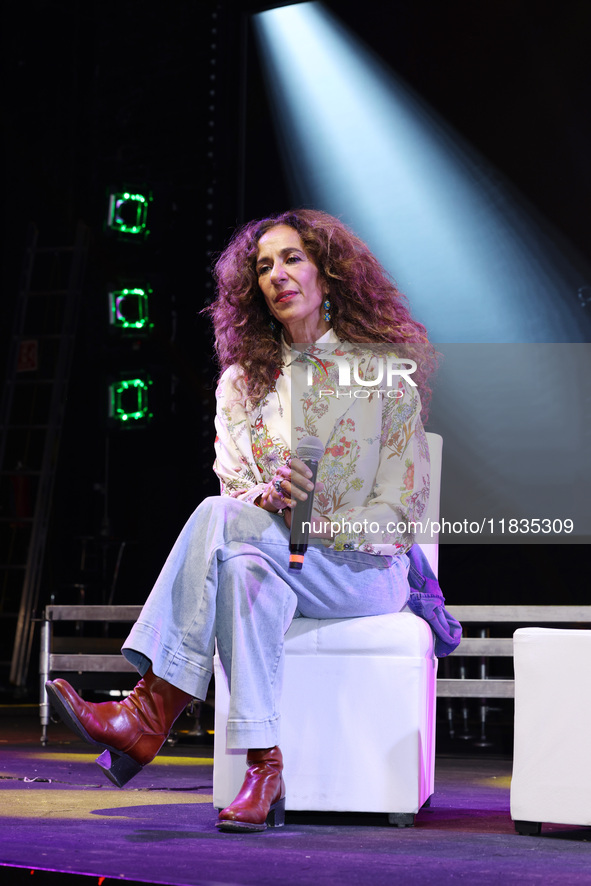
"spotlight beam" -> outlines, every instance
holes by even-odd
[[[557,245],[555,236],[512,192],[508,185],[391,71],[319,3],[310,2],[269,10],[253,16],[254,28],[295,204],[320,207],[348,222],[368,243],[410,298],[415,311],[437,341],[546,342],[587,340],[589,326],[577,299],[577,291],[591,276],[587,268],[566,258]]]

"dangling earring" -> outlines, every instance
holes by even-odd
[[[324,317],[325,321],[330,322],[331,318],[330,309],[330,301],[328,297],[324,300],[323,304],[324,312],[325,310]]]
[[[272,317],[269,321],[269,327],[273,333],[274,332],[275,332],[277,328],[277,327]]]

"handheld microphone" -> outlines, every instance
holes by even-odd
[[[304,555],[308,547],[309,529],[312,514],[314,498],[314,488],[308,495],[305,501],[297,500],[293,511],[291,527],[289,569],[302,570]],[[311,482],[315,485],[317,476],[318,464],[324,453],[324,446],[319,438],[311,436],[306,436],[300,442],[296,450],[297,455],[312,472]]]

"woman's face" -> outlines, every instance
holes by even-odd
[[[302,342],[315,341],[331,327],[323,318],[322,303],[325,296],[317,267],[308,256],[298,232],[286,225],[278,225],[265,232],[259,240],[256,267],[258,282],[270,312],[284,328],[288,342],[298,341]]]

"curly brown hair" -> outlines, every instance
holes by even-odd
[[[307,254],[317,267],[321,281],[328,287],[332,327],[340,341],[359,343],[396,343],[404,345],[404,356],[415,356],[418,367],[414,375],[421,394],[424,417],[432,395],[428,380],[437,363],[436,351],[430,343],[424,326],[412,318],[406,297],[401,294],[387,273],[363,241],[341,221],[320,210],[298,209],[250,222],[237,230],[215,264],[214,275],[217,287],[217,298],[206,310],[212,316],[215,334],[215,347],[222,372],[230,365],[238,364],[244,371],[247,398],[253,405],[261,401],[272,387],[281,365],[281,327],[271,328],[271,317],[259,287],[256,266],[259,240],[269,229],[284,224],[298,232]]]

